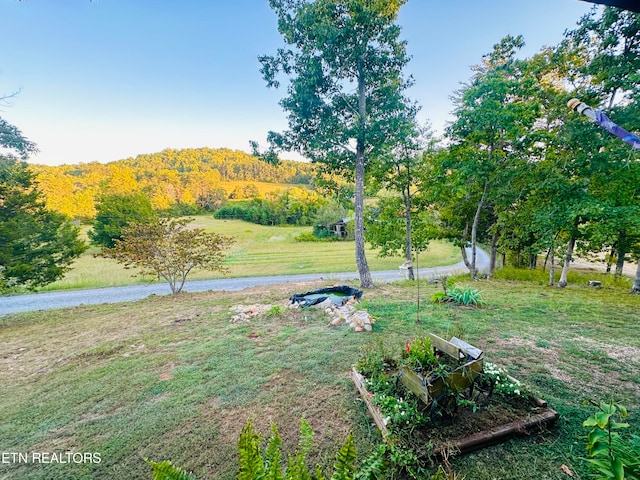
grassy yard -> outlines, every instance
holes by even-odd
[[[640,434],[640,296],[628,295],[628,286],[607,282],[601,290],[586,286],[586,280],[601,278],[593,272],[587,276],[575,276],[567,289],[550,288],[531,281],[513,280],[511,275],[472,284],[481,291],[487,305],[479,310],[426,302],[439,286],[420,284],[421,325],[416,324],[417,287],[407,282],[365,291],[362,304],[377,320],[373,334],[356,334],[344,327],[328,327],[323,312],[284,309],[284,313],[259,317],[247,323],[230,323],[232,305],[254,303],[283,305],[292,291],[303,291],[323,284],[284,285],[237,292],[209,292],[150,298],[137,302],[0,316],[0,336],[3,345],[0,357],[0,439],[2,452],[98,452],[102,461],[98,464],[0,464],[0,479],[142,479],[152,477],[142,458],[171,461],[192,471],[200,478],[234,479],[237,457],[236,440],[248,417],[266,437],[271,420],[278,425],[286,453],[297,444],[299,419],[304,415],[316,433],[312,461],[331,466],[334,455],[350,430],[355,434],[360,458],[371,452],[380,439],[348,375],[362,345],[379,337],[401,348],[405,340],[432,332],[446,337],[453,332],[486,351],[486,359],[508,368],[514,376],[530,385],[562,415],[556,428],[541,435],[518,439],[451,460],[454,469],[468,480],[568,479],[561,466],[568,467],[577,479],[589,477],[583,459],[586,430],[580,424],[593,411],[583,401],[616,399],[629,407],[632,431]]]
[[[194,225],[210,231],[234,237],[236,241],[230,248],[226,262],[229,272],[226,276],[239,277],[262,275],[317,273],[356,272],[354,243],[349,241],[341,242],[296,242],[295,237],[304,232],[311,232],[311,227],[264,226],[237,220],[218,220],[209,215],[196,217]],[[94,288],[108,286],[116,286],[148,282],[154,278],[131,278],[132,271],[124,268],[112,260],[93,257],[99,250],[93,247],[76,261],[72,270],[61,280],[41,289],[41,291],[77,288]],[[421,268],[453,264],[461,260],[459,249],[447,242],[433,241],[427,252],[422,254],[419,260]],[[369,248],[366,253],[371,270],[397,269],[405,260],[398,257],[378,258],[376,250]],[[193,272],[189,280],[216,278],[222,277],[222,273],[212,272]]]

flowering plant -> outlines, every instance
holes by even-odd
[[[506,396],[512,396],[519,397],[523,395],[525,391],[524,385],[517,380],[509,376],[506,369],[499,367],[495,364],[490,362],[484,362],[484,373],[486,377],[488,377],[494,386],[494,392],[502,394]]]
[[[431,370],[439,362],[433,350],[429,336],[421,339],[415,339],[405,342],[405,349],[402,356],[406,361],[409,367],[418,372]]]
[[[384,416],[383,422],[393,428],[407,428],[407,426],[416,426],[426,421],[426,419],[421,413],[418,406],[418,400],[414,398],[409,398],[397,397],[392,395],[376,394],[373,400],[375,404],[379,407]]]

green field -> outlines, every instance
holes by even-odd
[[[238,434],[249,417],[266,438],[271,420],[277,423],[284,441],[283,450],[290,453],[298,440],[298,420],[304,415],[316,433],[311,464],[318,462],[327,468],[350,430],[355,434],[360,459],[373,450],[380,439],[347,373],[359,354],[360,346],[377,338],[401,348],[405,340],[432,332],[446,337],[454,332],[485,351],[486,359],[506,367],[548,401],[562,415],[556,428],[535,436],[518,439],[452,460],[453,469],[468,480],[567,479],[563,465],[574,473],[574,478],[588,479],[584,447],[587,430],[580,424],[593,411],[583,401],[616,399],[629,407],[631,432],[640,433],[640,296],[628,294],[628,284],[607,282],[601,290],[586,286],[586,280],[605,278],[597,274],[573,275],[573,283],[564,290],[529,281],[517,280],[507,271],[500,278],[473,283],[482,293],[487,306],[477,309],[426,302],[440,287],[424,283],[420,286],[421,324],[416,324],[417,288],[408,282],[366,290],[361,304],[377,319],[373,334],[356,334],[345,327],[329,328],[323,312],[282,309],[282,314],[263,315],[244,323],[231,323],[231,306],[249,303],[284,305],[293,288],[304,290],[325,285],[321,282],[265,287],[238,292],[210,292],[151,298],[134,302],[0,316],[3,353],[0,357],[0,437],[4,452],[99,452],[100,464],[0,464],[0,479],[151,479],[150,470],[142,459],[169,460],[194,472],[201,479],[235,479]]]
[[[237,220],[218,220],[210,216],[198,216],[193,224],[210,231],[234,237],[236,240],[229,250],[226,265],[230,269],[226,276],[239,277],[290,274],[352,272],[356,271],[354,243],[350,241],[338,242],[296,242],[295,237],[304,232],[311,232],[311,227],[264,226]],[[132,271],[124,268],[112,260],[93,257],[99,250],[93,247],[81,257],[63,279],[40,290],[50,290],[115,286],[154,281],[154,278],[131,278]],[[433,240],[428,251],[420,254],[419,265],[425,267],[448,265],[460,261],[461,257],[458,249],[449,243]],[[369,265],[372,270],[397,269],[404,259],[397,257],[378,258],[376,250],[367,249]],[[217,272],[194,272],[189,276],[189,280],[219,278],[224,275]]]

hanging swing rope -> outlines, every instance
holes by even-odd
[[[640,138],[619,126],[609,119],[601,110],[592,108],[583,102],[576,98],[572,98],[567,104],[570,109],[574,110],[588,118],[610,133],[614,135],[635,149],[640,150]]]

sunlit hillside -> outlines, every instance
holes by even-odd
[[[310,185],[315,175],[313,166],[308,163],[284,160],[275,165],[262,161],[251,155],[237,150],[201,148],[200,149],[166,150],[152,154],[142,154],[135,157],[103,164],[97,162],[55,166],[35,165],[31,167],[37,174],[40,187],[45,196],[48,208],[76,219],[89,219],[95,216],[95,200],[102,194],[127,194],[143,191],[150,197],[153,207],[159,210],[181,207],[195,207],[205,209],[220,200],[245,198],[287,188],[292,185]]]

